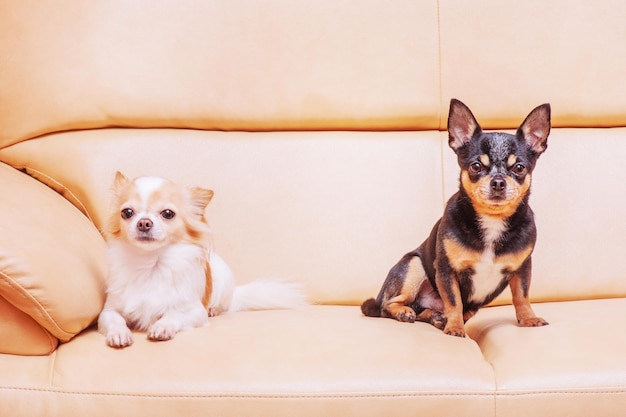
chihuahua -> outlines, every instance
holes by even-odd
[[[225,312],[279,308],[295,308],[306,304],[306,297],[298,285],[276,280],[260,280],[236,287],[232,272],[223,259],[212,250],[209,225],[203,213],[213,196],[213,191],[197,187],[185,188],[160,177],[141,177],[131,180],[118,171],[114,183],[114,209],[104,232],[106,238],[109,269],[106,290],[106,301],[98,320],[99,331],[106,336],[106,343],[111,347],[122,348],[133,344],[132,329],[146,331],[148,339],[156,341],[170,340],[180,330],[208,325],[208,317]]]
[[[544,104],[532,110],[517,130],[515,135],[500,132],[484,133],[469,108],[459,100],[451,99],[448,122],[449,145],[456,154],[461,171],[459,190],[447,202],[442,218],[435,224],[429,237],[416,249],[403,256],[389,272],[376,299],[370,298],[361,305],[363,315],[374,317],[389,317],[404,322],[424,321],[433,325],[449,335],[466,337],[464,324],[482,307],[494,300],[508,285],[511,291],[518,324],[525,327],[545,326],[549,323],[534,314],[529,301],[529,288],[531,280],[531,257],[536,239],[536,229],[533,213],[528,204],[532,173],[538,158],[547,149],[547,140],[551,127],[551,109],[549,104]]]

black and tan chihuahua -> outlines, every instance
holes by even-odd
[[[538,158],[546,149],[551,126],[551,109],[549,104],[544,104],[531,111],[514,135],[498,132],[484,133],[467,106],[457,99],[451,99],[448,121],[449,145],[457,155],[460,168],[460,190],[447,201],[443,216],[435,225],[429,237],[416,249],[408,253],[390,270],[376,299],[368,299],[360,306],[364,315],[375,317],[389,317],[405,322],[421,321],[430,323],[447,334],[461,337],[465,336],[464,324],[482,307],[489,303],[503,291],[506,286],[510,286],[518,324],[527,327],[548,325],[545,320],[535,315],[529,301],[529,288],[531,280],[531,255],[536,239],[536,228],[532,211],[528,204],[532,173]]]

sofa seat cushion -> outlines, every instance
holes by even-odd
[[[408,408],[416,414],[451,416],[498,416],[613,415],[626,407],[626,367],[623,360],[626,338],[610,319],[626,314],[626,298],[537,304],[535,310],[550,321],[550,326],[539,328],[520,328],[515,325],[512,306],[483,308],[468,324],[468,339],[449,337],[429,325],[363,317],[356,306],[313,306],[297,310],[243,312],[213,318],[207,327],[181,332],[171,342],[150,342],[137,332],[135,345],[121,351],[106,347],[103,336],[90,328],[48,356],[33,358],[0,354],[0,403],[10,405],[9,415],[43,414],[53,408],[60,415],[73,413],[95,416],[133,414],[135,409],[152,415],[204,415],[207,409],[218,415],[288,416],[298,409],[298,415],[322,415],[330,408],[342,415],[405,415]]]
[[[54,403],[60,415],[73,411],[77,415],[104,416],[130,414],[129,410],[142,408],[142,414],[204,416],[209,409],[215,415],[293,416],[323,415],[331,403],[337,415],[372,415],[405,416],[407,408],[424,415],[479,416],[493,415],[494,384],[491,366],[484,360],[477,344],[473,340],[448,337],[430,325],[401,323],[392,320],[365,318],[355,306],[318,306],[293,310],[242,312],[212,318],[209,326],[181,332],[169,342],[149,342],[142,333],[135,333],[135,343],[122,351],[107,347],[103,336],[94,330],[87,331],[57,349],[53,360],[40,363],[32,378],[15,378],[25,358],[0,355],[0,368],[11,370],[0,374],[0,403],[4,402],[3,396],[16,396],[9,403],[27,406],[36,399],[41,406]],[[25,415],[30,409],[25,408],[14,415]]]
[[[515,325],[514,310],[512,306],[493,307],[481,310],[468,324],[468,333],[478,344],[488,362],[492,365],[498,390],[496,405],[499,416],[517,416],[521,415],[548,416],[554,415],[587,416],[615,415],[626,408],[626,333],[623,329],[623,319],[626,315],[626,297],[616,299],[590,300],[535,304],[533,310],[549,322],[549,326],[538,328],[521,328]]]
[[[57,344],[57,339],[65,343],[92,323],[96,318],[103,305],[106,268],[104,257],[104,241],[90,221],[65,199],[49,188],[30,177],[4,164],[0,164],[0,203],[2,210],[0,221],[0,291],[3,324],[0,327],[0,353],[43,354],[49,353]],[[37,324],[42,330],[33,329]]]

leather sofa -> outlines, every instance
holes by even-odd
[[[405,416],[620,416],[626,408],[626,211],[624,155],[626,151],[626,3],[461,0],[259,1],[234,0],[195,1],[0,2],[0,386],[1,416]],[[514,129],[537,104],[551,102],[553,130],[534,174],[531,200],[539,232],[531,293],[534,310],[551,324],[541,328],[518,328],[508,290],[467,323],[468,338],[449,337],[430,325],[364,317],[358,305],[377,293],[390,266],[425,238],[458,184],[458,167],[446,139],[447,104],[453,96],[467,103],[485,129]],[[261,277],[281,277],[303,284],[312,304],[302,309],[240,312],[211,318],[210,326],[181,332],[169,342],[150,342],[139,333],[133,346],[122,350],[109,349],[93,325],[103,305],[106,268],[99,229],[110,208],[111,185],[117,169],[129,176],[157,175],[216,191],[208,212],[217,251],[229,262],[240,284]]]

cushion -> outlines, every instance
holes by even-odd
[[[27,355],[45,355],[50,353],[55,350],[58,345],[58,339],[52,335],[41,326],[31,317],[11,304],[5,299],[0,297],[0,340],[0,352],[5,353]]]
[[[134,2],[60,3],[6,3],[0,14],[0,43],[6,51],[20,51],[3,60],[0,95],[7,104],[0,113],[0,146],[49,132],[109,126],[156,127],[180,127],[233,130],[318,129],[387,129],[436,128],[439,121],[439,88],[436,2],[395,1],[403,4],[391,7],[385,2],[362,2],[357,9],[353,4],[327,0],[303,3],[290,1],[252,2],[243,7],[235,1],[190,2],[183,7],[171,2],[151,2],[149,7],[139,7]]]
[[[0,327],[1,353],[48,353],[55,342],[48,336],[32,329],[34,323],[23,316],[28,316],[46,332],[64,343],[93,323],[102,308],[104,300],[104,281],[106,270],[104,241],[92,223],[78,210],[57,193],[30,177],[4,164],[0,164],[0,205],[2,212],[0,223],[0,295],[7,302],[0,303],[4,324]],[[18,335],[28,337],[31,342],[15,341]],[[16,330],[25,324],[28,331],[23,333]]]
[[[206,211],[212,229],[215,248],[233,269],[238,283],[261,278],[282,278],[303,283],[312,301],[321,303],[358,304],[377,293],[389,269],[403,253],[416,247],[428,233],[442,211],[441,140],[439,132],[221,132],[175,129],[115,129],[62,132],[23,142],[0,150],[0,159],[35,176],[75,203],[80,210],[85,210],[99,227],[106,221],[111,209],[112,185],[116,169],[130,176],[155,175],[166,177],[182,185],[199,186],[215,190],[215,195]]]

